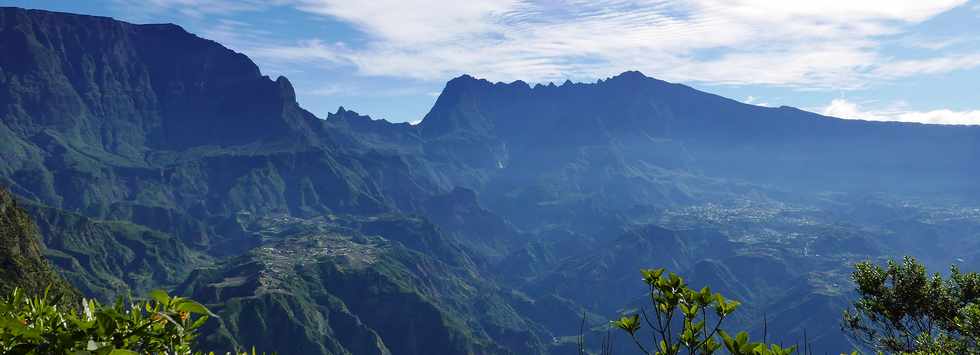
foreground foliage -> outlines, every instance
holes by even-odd
[[[930,276],[923,265],[913,258],[907,257],[901,262],[891,261],[884,267],[867,262],[857,264],[852,275],[859,297],[852,309],[845,312],[843,318],[843,328],[853,339],[875,350],[894,353],[937,354],[980,354],[980,277],[976,272],[962,273],[956,266],[952,267],[948,279],[937,273]]]
[[[664,269],[641,269],[644,282],[649,286],[649,296],[653,311],[652,317],[645,309],[636,314],[625,315],[613,322],[614,326],[628,333],[636,345],[644,354],[673,355],[682,353],[689,354],[714,354],[723,347],[732,355],[787,355],[795,352],[796,346],[784,348],[778,345],[750,341],[747,333],[743,331],[733,336],[721,329],[723,321],[738,308],[739,302],[727,299],[718,293],[712,293],[708,286],[699,291],[689,288],[681,277],[673,273],[666,275]],[[645,325],[651,329],[653,344],[646,346],[640,331]]]
[[[0,354],[108,354],[113,355],[136,354],[190,354],[192,342],[196,336],[195,331],[205,323],[211,313],[206,307],[192,300],[179,297],[172,297],[161,291],[151,291],[149,301],[126,304],[120,300],[111,306],[103,306],[93,300],[84,300],[80,310],[64,308],[46,294],[42,297],[31,297],[16,288],[11,295],[0,300]]]

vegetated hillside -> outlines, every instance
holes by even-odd
[[[0,102],[3,164],[0,179],[28,201],[49,246],[48,255],[63,274],[89,296],[107,300],[156,287],[180,288],[213,304],[225,319],[206,340],[220,349],[232,345],[257,345],[280,352],[314,354],[381,352],[424,353],[438,348],[451,353],[545,353],[546,330],[521,318],[504,300],[506,294],[488,277],[479,276],[487,262],[440,233],[431,223],[400,213],[420,210],[433,197],[448,190],[419,157],[383,147],[369,137],[384,134],[375,131],[360,133],[372,120],[355,115],[323,122],[297,106],[289,80],[265,78],[248,58],[172,25],[134,25],[98,17],[6,8],[0,10],[0,45],[6,54],[0,63]],[[374,264],[372,255],[350,255],[358,269],[329,271],[334,262],[300,245],[319,236],[305,233],[305,219],[339,215],[371,221],[338,227],[338,221],[323,222],[345,232],[322,242],[333,251],[355,235],[373,236],[383,247]],[[268,293],[265,286],[240,294],[208,294],[206,290],[218,288],[205,275],[227,275],[265,281],[296,275],[312,278],[290,281]],[[268,241],[255,232],[251,216],[286,218],[280,241]],[[279,249],[312,253],[282,266],[276,258]],[[381,129],[395,129],[400,137],[408,125],[392,126],[383,122]],[[417,328],[417,335],[403,334],[400,327]],[[406,312],[394,318],[406,323],[391,323],[390,313]],[[426,209],[438,214],[441,204],[430,204]],[[281,308],[271,307],[277,302],[289,302]],[[355,342],[346,335],[362,334]]]
[[[14,197],[7,190],[0,188],[0,295],[6,298],[15,287],[36,294],[42,294],[46,291],[56,298],[64,302],[76,301],[80,293],[58,275],[55,270],[44,257],[43,253],[44,249],[37,228],[27,213],[18,204]]]
[[[121,220],[102,221],[50,207],[31,204],[26,208],[35,218],[47,249],[44,254],[61,272],[62,276],[87,296],[103,300],[114,300],[118,298],[144,294],[154,289],[173,287],[181,282],[196,267],[207,264],[211,261],[207,255],[193,250],[172,235],[130,222]]]
[[[255,342],[265,348],[292,353],[377,354],[428,354],[434,349],[453,354],[542,353],[548,350],[542,340],[547,331],[524,318],[507,303],[506,294],[484,276],[456,243],[442,236],[435,227],[423,220],[389,215],[369,218],[330,217],[307,220],[286,217],[262,218],[249,223],[250,233],[264,241],[263,246],[206,270],[195,272],[182,287],[189,294],[212,305],[222,317],[221,328],[206,340],[220,343],[234,339],[240,342]]]
[[[172,25],[133,25],[106,18],[4,8],[2,12],[2,49],[6,54],[0,63],[0,107],[5,163],[0,174],[14,192],[54,207],[100,218],[136,220],[140,224],[158,223],[188,242],[207,245],[204,235],[213,233],[216,223],[207,218],[226,216],[242,210],[313,215],[325,212],[379,212],[402,203],[413,204],[413,195],[427,188],[408,182],[382,180],[381,174],[392,180],[413,177],[399,157],[373,153],[353,144],[338,145],[327,124],[297,106],[289,80],[265,78],[248,58]]]
[[[465,75],[450,81],[421,125],[391,124],[343,108],[321,120],[301,108],[287,78],[269,79],[245,56],[171,25],[134,25],[105,18],[2,7],[0,11],[0,52],[0,88],[0,181],[28,203],[56,268],[86,295],[104,299],[163,286],[200,299],[222,316],[202,341],[219,349],[237,345],[301,354],[570,353],[582,314],[589,315],[589,333],[603,334],[607,319],[637,304],[636,278],[640,267],[665,267],[688,276],[692,285],[709,285],[746,304],[733,326],[759,332],[769,323],[769,338],[789,344],[800,341],[804,329],[821,352],[850,350],[835,321],[850,289],[846,275],[855,261],[912,253],[931,263],[948,265],[955,257],[975,263],[980,214],[975,207],[978,128],[844,121],[789,108],[755,107],[630,72],[592,84],[539,85],[492,83]]]

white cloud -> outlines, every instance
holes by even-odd
[[[940,109],[928,111],[910,111],[901,109],[904,105],[900,103],[890,108],[878,110],[865,110],[858,104],[842,99],[833,99],[822,111],[823,115],[847,119],[854,119],[876,121],[911,122],[934,124],[961,125],[980,125],[980,110],[964,111],[958,111],[947,109]]]
[[[771,105],[767,102],[761,102],[758,97],[752,96],[750,95],[743,100],[744,103],[758,106],[771,107]]]
[[[518,4],[518,0],[473,0],[461,1],[417,0],[411,1],[389,0],[356,1],[344,0],[300,0],[298,8],[305,11],[333,17],[354,24],[368,34],[382,40],[394,43],[407,44],[430,43],[457,39],[468,35],[494,32],[498,28],[492,20],[513,10]]]
[[[827,106],[823,108],[822,113],[823,115],[836,117],[840,118],[851,119],[881,120],[881,116],[877,114],[869,112],[865,112],[860,109],[857,104],[851,102],[844,99],[834,99]]]
[[[254,11],[260,11],[272,6],[285,4],[285,0],[112,0],[129,14],[135,16],[138,20],[152,19],[154,15],[170,11],[175,11],[183,15],[195,18],[202,19],[209,15],[226,15],[239,12]]]
[[[323,97],[361,96],[384,97],[395,97],[432,95],[424,92],[422,87],[407,85],[409,86],[387,87],[366,86],[362,83],[345,81],[311,88],[299,90],[302,95],[318,96]]]
[[[943,37],[934,37],[922,36],[913,34],[904,37],[898,41],[898,44],[908,48],[917,49],[927,49],[936,51],[959,45],[962,45],[976,40],[977,39],[965,36]]]
[[[330,85],[322,87],[316,89],[303,91],[305,94],[313,96],[334,96],[345,92],[346,91],[343,87],[336,85]]]
[[[335,64],[347,62],[347,57],[350,56],[350,52],[343,43],[326,43],[317,39],[303,40],[294,45],[286,46],[282,46],[272,45],[255,47],[248,49],[249,55],[261,59],[283,62],[315,62],[323,64]]]
[[[891,78],[898,78],[924,74],[941,74],[966,69],[971,69],[980,66],[980,53],[965,55],[952,55],[922,59],[904,60],[889,61],[879,66],[874,70],[874,74],[880,77]]]
[[[270,31],[255,27],[245,22],[233,20],[225,18],[213,19],[209,22],[210,25],[202,29],[200,35],[208,39],[216,41],[226,46],[233,47],[248,47],[249,44],[262,43],[268,43],[266,39],[271,35]]]
[[[900,2],[877,0],[828,0],[819,2],[763,0],[377,0],[365,1],[337,0],[146,0],[114,0],[119,3],[148,12],[167,9],[195,17],[261,11],[277,6],[289,6],[312,15],[347,23],[365,36],[355,44],[335,43],[318,39],[316,33],[290,44],[250,29],[244,24],[214,23],[204,33],[259,60],[266,67],[289,69],[295,63],[351,66],[358,74],[441,81],[464,72],[496,81],[522,80],[536,82],[595,79],[614,75],[626,70],[638,70],[667,80],[719,84],[756,84],[812,89],[858,89],[871,82],[924,74],[933,74],[979,66],[980,53],[937,53],[936,57],[912,60],[883,56],[881,43],[906,34],[910,27],[966,3],[966,0],[944,0]],[[939,50],[953,45],[951,41],[919,42]]]
[[[899,120],[906,122],[916,122],[942,124],[959,124],[980,125],[980,110],[966,111],[954,111],[947,109],[942,109],[933,111],[919,112],[907,112],[900,115]]]
[[[634,68],[670,80],[736,84],[761,84],[805,87],[858,88],[874,77],[877,64],[890,61],[879,54],[877,37],[899,34],[907,27],[963,4],[963,0],[906,2],[899,4],[889,1],[833,1],[812,2],[745,0],[698,0],[685,2],[665,0],[568,0],[555,2],[510,0],[441,1],[430,0],[394,1],[300,0],[299,9],[350,23],[369,36],[369,43],[348,52],[336,51],[363,74],[439,80],[465,72],[500,81],[521,79],[535,82],[576,78],[598,78]],[[891,77],[920,72],[909,63],[896,62],[881,70]]]

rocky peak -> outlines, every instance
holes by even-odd
[[[284,102],[296,102],[296,96],[295,91],[291,83],[287,78],[283,76],[279,76],[276,80],[276,84],[280,87],[280,96],[283,98]]]

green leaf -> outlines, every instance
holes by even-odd
[[[735,339],[726,332],[722,330],[719,330],[719,334],[722,338],[724,345],[729,352],[735,354],[738,350],[737,344],[735,343]]]
[[[138,355],[140,354],[134,351],[122,349],[114,349],[108,354],[111,355]]]
[[[736,336],[736,342],[740,344],[746,344],[748,341],[748,336],[747,332],[741,331],[743,332],[739,332]]]
[[[23,324],[19,321],[15,319],[0,319],[0,329],[7,329],[12,332],[21,332],[27,330],[27,326]]]
[[[190,313],[195,314],[202,314],[206,315],[215,316],[209,309],[197,302],[192,300],[182,299],[175,307],[177,311],[181,311]]]
[[[163,290],[158,289],[149,292],[148,294],[152,299],[161,304],[166,305],[170,305],[170,298],[167,292]]]
[[[190,329],[197,329],[204,325],[209,318],[208,316],[202,316],[197,319],[189,328]]]
[[[636,333],[640,329],[641,325],[639,319],[639,315],[634,315],[630,316],[623,316],[618,320],[613,322],[613,325],[627,332],[632,335]]]
[[[642,269],[641,272],[644,281],[651,286],[655,286],[665,269]]]
[[[183,326],[171,317],[168,315],[164,313],[157,313],[157,315],[168,321],[170,323],[174,325],[183,332]]]

